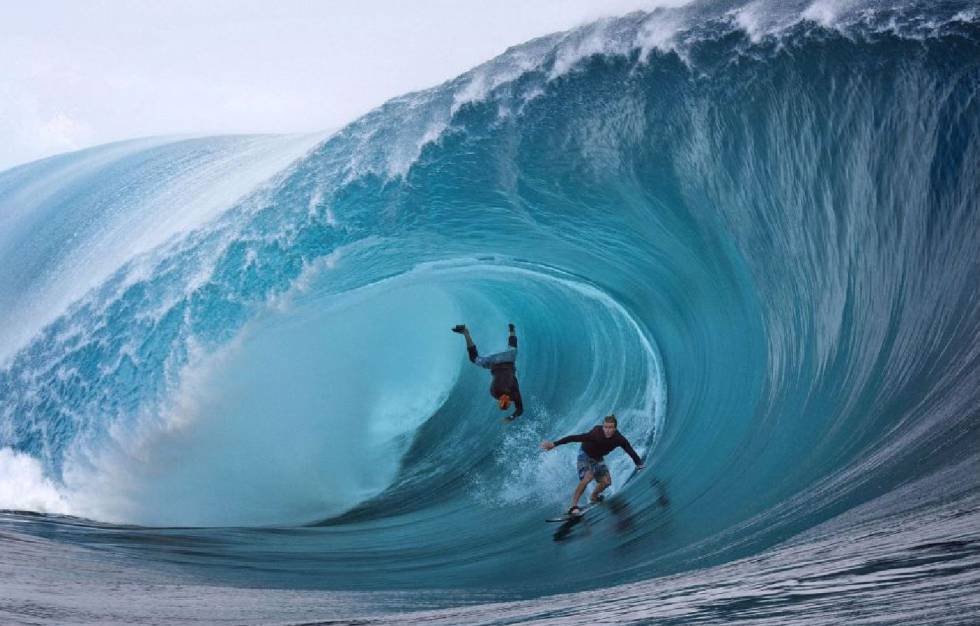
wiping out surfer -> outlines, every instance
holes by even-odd
[[[507,350],[487,356],[480,356],[468,330],[465,325],[461,324],[454,327],[452,331],[463,335],[466,341],[467,350],[470,361],[479,366],[490,370],[492,375],[490,394],[498,401],[498,405],[501,410],[507,410],[512,401],[515,407],[514,413],[505,419],[513,420],[523,414],[523,404],[519,384],[516,376],[517,338],[514,324],[508,324],[509,333]]]

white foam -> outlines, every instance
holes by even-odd
[[[969,9],[965,9],[958,12],[953,18],[955,21],[966,22],[971,22],[977,20],[980,16],[980,9],[973,8]]]
[[[733,15],[736,23],[749,37],[752,42],[757,43],[762,40],[767,33],[764,23],[763,16],[767,8],[764,1],[760,0],[750,3],[735,11]]]
[[[808,20],[813,21],[824,27],[830,27],[834,25],[842,11],[849,4],[853,4],[853,2],[844,2],[840,0],[816,0],[802,12],[802,18]]]
[[[619,41],[608,34],[604,25],[610,23],[607,21],[595,23],[589,30],[578,33],[574,33],[558,48],[554,64],[549,74],[549,81],[569,73],[574,69],[581,60],[599,54],[625,54],[631,46],[631,42]]]
[[[667,14],[660,13],[644,21],[638,30],[634,44],[641,50],[641,60],[647,60],[652,51],[668,52],[676,49],[676,38],[681,29],[683,22],[680,15],[671,13]]]
[[[0,453],[0,509],[33,511],[43,513],[66,514],[70,512],[69,504],[56,485],[46,477],[41,463],[36,458],[9,448],[1,448]]]
[[[471,102],[483,100],[488,94],[491,88],[488,85],[486,71],[478,70],[473,72],[472,78],[467,82],[465,86],[454,94],[453,103],[450,111],[453,115],[463,105]]]

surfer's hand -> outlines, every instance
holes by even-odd
[[[545,450],[550,450],[554,448],[555,448],[555,444],[551,441],[545,440],[540,445],[541,448]]]

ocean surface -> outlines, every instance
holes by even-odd
[[[398,97],[336,132],[304,135],[138,139],[60,155],[0,173],[0,624],[488,624],[539,623],[980,624],[980,6],[970,2],[770,1],[699,3],[612,18],[527,42],[440,86]],[[608,456],[613,479],[609,500],[575,524],[545,524],[565,508],[576,481],[574,444],[544,453],[538,442],[588,430],[610,412],[648,465],[639,473],[621,450]],[[488,393],[488,373],[471,365],[453,325],[467,323],[482,354],[505,349],[508,321],[517,326],[525,415],[508,425]]]

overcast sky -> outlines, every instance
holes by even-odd
[[[121,139],[160,134],[312,131],[337,128],[393,96],[440,83],[528,39],[603,17],[665,4],[679,4],[679,0],[453,0],[259,1],[255,0],[75,1],[33,0],[29,2],[4,2],[0,8],[0,169],[54,154]]]

